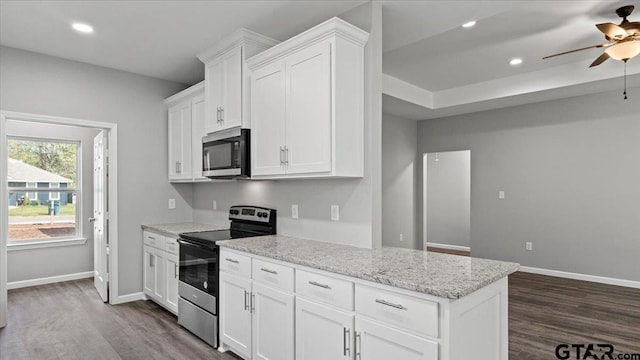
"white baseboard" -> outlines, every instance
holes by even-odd
[[[444,244],[427,242],[427,247],[433,247],[447,249],[453,250],[466,251],[470,252],[470,247],[453,245]]]
[[[21,288],[33,286],[42,285],[60,282],[90,278],[94,277],[94,271],[70,274],[41,278],[19,281],[11,282],[7,283],[7,288],[8,290]]]
[[[576,273],[545,269],[525,266],[520,266],[519,270],[523,272],[545,275],[578,280],[607,284],[640,289],[640,281],[636,281],[591,275]]]
[[[116,305],[116,304],[120,304],[130,302],[141,300],[146,300],[146,297],[143,292],[139,292],[137,293],[133,293],[125,295],[118,296],[111,304]]]

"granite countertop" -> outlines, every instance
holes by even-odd
[[[184,222],[180,223],[152,224],[145,224],[141,225],[142,229],[154,232],[163,234],[169,236],[177,236],[181,233],[190,232],[198,232],[216,230],[228,229],[230,227],[228,225],[224,226],[219,225],[207,224],[188,222]]]
[[[399,248],[385,247],[373,250],[301,239],[279,235],[275,235],[216,242],[220,246],[274,259],[319,269],[431,295],[452,299],[458,299],[494,282],[518,270],[519,264],[515,263]]]

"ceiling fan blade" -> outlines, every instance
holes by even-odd
[[[581,48],[567,51],[551,55],[543,57],[542,59],[545,59],[558,56],[567,54],[571,53],[585,50],[593,48],[600,48],[605,47],[610,45],[612,44],[597,44],[599,45],[594,45]]]
[[[608,59],[609,59],[609,55],[605,52],[601,54],[589,67],[593,67],[599,65]]]
[[[626,30],[619,26],[615,24],[611,23],[600,23],[602,24],[597,24],[596,27],[603,33],[607,36],[612,39],[620,39],[625,38],[627,34]]]

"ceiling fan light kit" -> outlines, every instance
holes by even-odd
[[[543,57],[545,59],[593,48],[605,48],[604,52],[588,67],[593,67],[599,65],[610,58],[625,62],[624,83],[624,99],[627,99],[626,90],[626,62],[640,54],[640,22],[636,21],[630,21],[626,18],[634,11],[634,5],[627,5],[617,9],[616,14],[624,20],[618,25],[611,23],[606,23],[596,24],[596,27],[605,35],[605,39],[610,42],[581,48]]]

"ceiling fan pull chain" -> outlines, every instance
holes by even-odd
[[[627,90],[626,73],[627,61],[624,61],[624,89],[623,96],[624,94],[624,99],[627,100]]]

